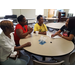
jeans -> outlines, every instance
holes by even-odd
[[[15,60],[11,58],[9,58],[5,61],[4,62],[0,62],[1,65],[27,65],[30,59],[28,55],[23,55],[22,52],[20,58],[16,58]]]

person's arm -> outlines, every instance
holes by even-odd
[[[41,34],[46,35],[46,31],[44,32],[39,32],[39,34]]]
[[[67,40],[71,41],[74,37],[74,35],[72,34],[69,35],[69,37],[64,36],[60,34],[58,34],[59,36]]]
[[[28,26],[27,29],[28,31],[32,30],[31,33],[33,30],[34,29]]]
[[[60,34],[61,36],[60,32],[61,34],[61,30],[58,30],[56,33],[51,35],[51,37],[53,37]]]
[[[20,46],[16,46],[14,47],[14,51],[20,50],[24,48],[25,47],[31,46],[31,43],[29,42],[26,43]]]
[[[34,30],[31,28],[29,29],[31,30],[29,30],[25,33],[24,34],[22,29],[17,29],[16,32],[19,38],[24,38]]]

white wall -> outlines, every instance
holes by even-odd
[[[16,14],[18,16],[22,14],[23,15],[27,18],[36,18],[37,17],[36,13],[36,9],[12,9],[13,14]],[[48,16],[48,9],[44,9],[44,16]]]
[[[69,9],[64,9],[64,10],[66,13],[66,18],[69,12]]]
[[[25,16],[27,18],[35,18],[35,9],[21,9],[21,14]]]
[[[35,18],[35,21],[37,16],[36,15],[36,9],[12,9],[14,15],[15,14],[18,16],[22,14],[23,15],[27,18]],[[44,16],[48,17],[48,9],[44,9]],[[64,9],[64,10],[66,13],[66,18],[69,11],[69,9]],[[56,13],[56,16],[58,16],[58,10]]]
[[[20,9],[12,9],[13,14],[14,14],[18,16],[21,14]]]

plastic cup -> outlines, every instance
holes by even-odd
[[[29,35],[32,37],[33,36],[33,32]]]
[[[38,35],[39,31],[36,31],[36,35]]]
[[[46,35],[49,36],[49,31],[48,32],[47,30]]]

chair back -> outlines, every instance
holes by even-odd
[[[13,21],[13,23],[17,23],[17,15],[5,15],[4,19],[12,19]]]
[[[73,64],[75,61],[75,52],[74,52],[70,54],[69,60],[70,64]]]
[[[63,61],[65,60],[63,60],[59,62],[55,62],[53,63],[49,62],[45,62],[34,60],[33,59],[33,64],[36,65],[60,65],[65,62]]]

